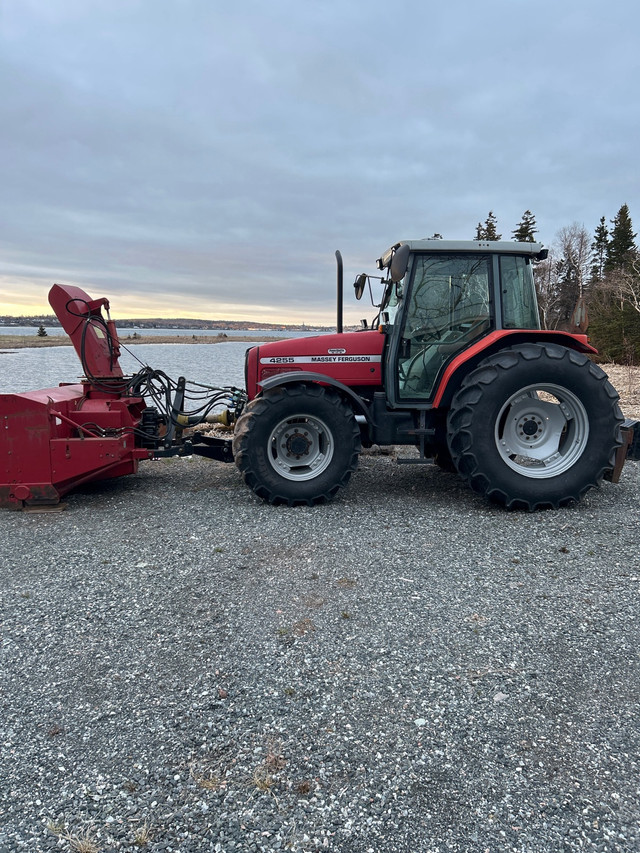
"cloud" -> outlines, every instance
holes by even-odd
[[[623,201],[637,209],[635,82],[638,62],[634,41],[640,10],[571,0],[564,4],[495,0],[473,7],[455,2],[439,8],[409,0],[394,3],[327,0],[309,5],[279,0],[267,5],[251,0],[233,7],[197,0],[81,3],[67,0],[48,6],[29,1],[4,7],[0,24],[0,77],[5,95],[0,106],[1,274],[17,282],[62,279],[104,292],[118,309],[154,303],[149,313],[175,312],[180,305],[216,315],[228,311],[331,320],[333,313],[336,247],[343,251],[347,277],[373,266],[374,259],[395,240],[439,232],[450,238],[472,238],[476,223],[493,210],[506,237],[528,207],[537,217],[541,239],[550,244],[557,229],[576,220],[593,229],[601,215],[612,217]]]

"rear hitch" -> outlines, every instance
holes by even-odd
[[[640,420],[626,420],[624,422],[622,428],[624,434],[625,431],[629,435],[628,446],[626,457],[627,459],[640,460]]]
[[[605,475],[605,479],[615,484],[619,482],[626,459],[635,460],[640,460],[640,421],[636,420],[626,419],[621,426],[621,436],[622,442],[616,453],[614,468]]]

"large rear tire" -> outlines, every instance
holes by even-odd
[[[553,344],[522,344],[490,356],[467,376],[452,402],[448,418],[447,439],[454,465],[461,476],[475,491],[510,508],[532,510],[548,507],[556,508],[580,500],[588,490],[600,483],[605,473],[613,468],[623,417],[618,404],[618,396],[603,370],[581,353]]]
[[[281,386],[250,402],[237,422],[233,442],[235,461],[246,483],[262,499],[274,504],[310,505],[331,500],[339,489],[345,485],[356,468],[361,447],[360,431],[352,410],[336,392],[317,385],[294,384]]]

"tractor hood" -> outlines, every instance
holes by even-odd
[[[274,375],[299,372],[314,372],[332,377],[350,387],[382,385],[382,355],[386,336],[375,330],[348,333],[323,335],[307,338],[298,338],[269,343],[252,348],[247,352],[246,371],[246,380],[249,399],[253,399],[260,390],[260,384]]]

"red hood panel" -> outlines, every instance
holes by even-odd
[[[382,382],[382,355],[386,336],[376,331],[365,331],[286,340],[261,345],[249,363],[252,367],[256,363],[258,383],[276,374],[299,371],[310,371],[327,375],[349,386],[380,386]],[[250,397],[254,396],[252,377],[248,376],[248,389]]]

